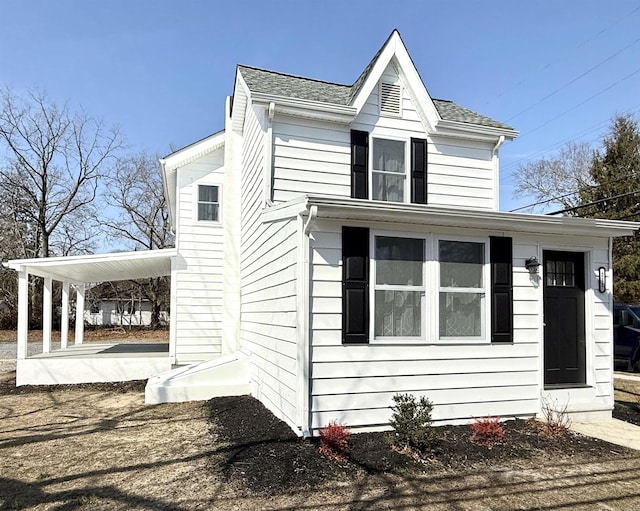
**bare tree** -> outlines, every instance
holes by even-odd
[[[139,153],[120,160],[107,184],[106,201],[112,207],[116,208],[117,217],[104,223],[113,236],[128,243],[131,248],[149,250],[173,247],[174,237],[170,229],[170,221],[157,158],[144,153]],[[137,281],[141,294],[151,303],[151,326],[156,329],[160,324],[160,314],[163,307],[168,307],[169,297],[169,280],[165,277]]]
[[[564,208],[570,208],[580,204],[580,191],[592,184],[589,170],[593,157],[593,151],[588,143],[569,143],[561,147],[557,155],[551,158],[534,161],[520,166],[514,174],[516,184],[515,195],[520,196],[525,195],[531,197],[533,202],[538,203],[532,209],[544,210],[550,205],[560,205]]]
[[[93,217],[92,207],[100,180],[108,171],[123,143],[117,128],[107,128],[100,122],[82,113],[71,113],[67,107],[59,107],[40,92],[29,91],[24,98],[19,98],[6,89],[0,92],[0,144],[6,149],[6,159],[0,166],[0,187],[5,195],[20,198],[14,204],[16,208],[15,214],[21,218],[28,233],[24,233],[35,240],[30,256],[43,257],[89,249],[86,228],[88,219]]]
[[[134,249],[144,249],[149,250],[166,248],[173,246],[174,238],[170,230],[170,222],[157,158],[143,152],[118,160],[111,177],[107,181],[106,201],[111,206],[116,208],[118,213],[115,218],[105,223],[115,237],[125,241]]]

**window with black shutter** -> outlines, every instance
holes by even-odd
[[[369,343],[369,228],[343,226],[342,231],[342,341],[346,344]]]
[[[419,204],[427,204],[427,140],[411,138],[411,202]]]
[[[368,199],[368,142],[369,134],[363,131],[351,130],[351,198]]]
[[[513,315],[512,266],[512,237],[490,237],[491,290],[491,342],[498,343],[513,342]]]

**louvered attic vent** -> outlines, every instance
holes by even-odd
[[[401,88],[400,84],[396,84],[381,82],[380,85],[380,112],[392,115],[401,115]]]

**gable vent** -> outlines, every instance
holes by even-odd
[[[401,115],[401,88],[400,84],[396,84],[381,82],[380,85],[380,112],[393,115]]]

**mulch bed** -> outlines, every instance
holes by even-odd
[[[342,464],[330,461],[318,453],[319,439],[305,440],[297,437],[285,423],[277,419],[257,400],[248,396],[216,398],[207,402],[211,431],[215,439],[228,445],[214,461],[229,482],[241,481],[245,489],[259,494],[273,495],[298,488],[310,488],[329,481],[351,481],[368,475],[387,474],[415,474],[438,471],[467,471],[476,467],[533,468],[541,461],[587,461],[611,459],[632,451],[602,441],[570,433],[559,439],[550,438],[542,434],[538,423],[532,420],[514,420],[503,423],[506,433],[506,442],[490,449],[470,442],[471,430],[468,426],[438,426],[438,444],[421,461],[392,449],[386,433],[361,433],[352,435],[350,459]]]
[[[640,406],[638,403],[628,402],[616,402],[614,406],[613,414],[613,418],[625,421],[635,425],[640,426]]]

